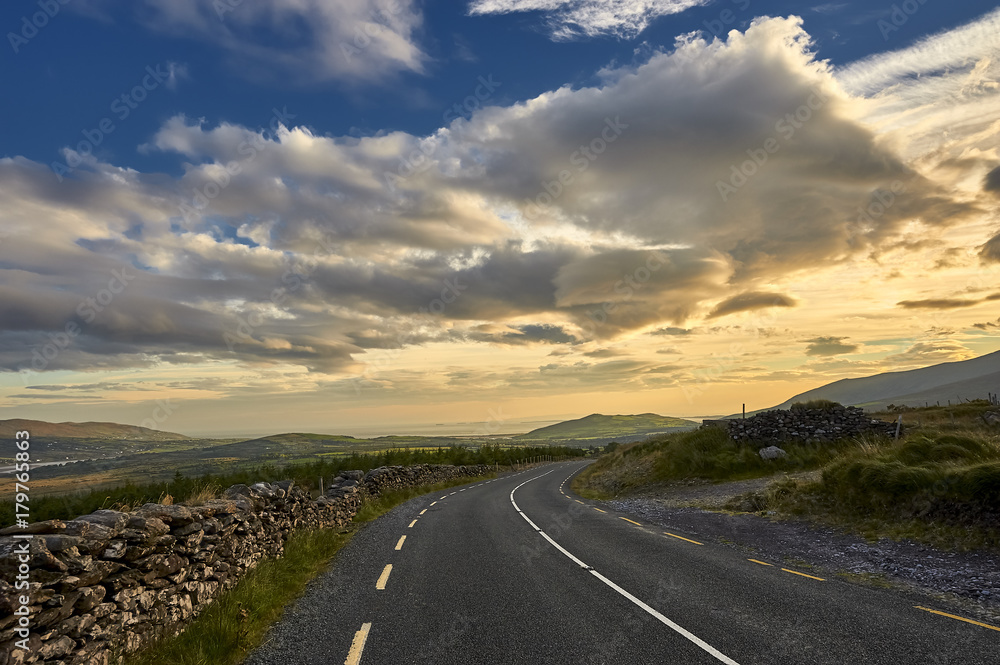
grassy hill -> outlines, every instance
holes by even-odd
[[[867,377],[840,380],[795,396],[775,408],[786,409],[794,402],[827,399],[847,405],[860,405],[873,409],[880,408],[892,403],[899,405],[918,406],[933,405],[939,401],[945,405],[949,399],[955,404],[962,400],[986,397],[987,392],[1000,392],[1000,351],[963,361],[944,363],[914,370],[882,373]]]
[[[52,423],[44,421],[25,419],[0,420],[0,437],[11,440],[17,431],[25,430],[30,432],[32,438],[47,438],[116,439],[158,441],[180,440],[192,438],[185,435],[146,428],[109,422],[85,422],[81,423],[71,422]]]
[[[537,429],[518,436],[513,439],[541,441],[601,439],[657,433],[699,426],[696,422],[675,417],[647,413],[636,415],[614,415],[592,414],[582,418],[568,421]]]

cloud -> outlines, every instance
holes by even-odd
[[[622,356],[628,354],[623,351],[613,348],[604,348],[600,349],[597,349],[583,353],[584,356],[594,358],[606,358]]]
[[[692,334],[693,330],[689,329],[676,327],[670,327],[660,328],[649,333],[650,335],[659,336],[684,336]]]
[[[928,75],[936,77],[946,70],[964,69],[984,56],[988,56],[995,47],[996,36],[1000,31],[1000,9],[995,9],[981,17],[963,26],[923,38],[913,45],[901,50],[876,54],[843,68],[838,74],[838,79],[851,91],[863,94],[876,93],[894,84]]]
[[[807,355],[814,356],[833,356],[855,352],[859,347],[855,344],[846,344],[843,340],[849,339],[846,337],[838,337],[828,336],[826,337],[819,337],[806,341],[809,343],[806,352]]]
[[[923,366],[966,359],[976,356],[977,354],[956,340],[939,340],[915,343],[904,352],[888,356],[884,359],[884,363],[915,366]]]
[[[974,300],[947,298],[940,299],[906,300],[898,302],[897,306],[909,309],[953,309],[973,306],[979,303],[979,300]]]
[[[81,332],[42,367],[47,371],[232,363],[259,371],[295,367],[320,375],[351,375],[380,351],[430,343],[573,344],[598,339],[601,349],[644,329],[659,335],[687,335],[704,318],[798,303],[782,291],[802,275],[853,264],[898,243],[903,230],[932,245],[934,234],[981,219],[976,202],[914,169],[859,116],[878,102],[845,95],[830,64],[816,60],[800,19],[756,19],[746,31],[710,42],[692,36],[636,65],[605,72],[600,84],[574,89],[566,86],[508,106],[487,106],[421,137],[397,131],[368,136],[319,136],[285,113],[250,126],[171,117],[142,148],[163,161],[176,160],[176,176],[123,168],[89,156],[60,184],[45,166],[20,157],[0,159],[0,206],[6,212],[0,278],[0,367],[17,371],[73,322]],[[720,198],[717,186],[772,138],[778,147],[728,201]],[[87,322],[77,310],[87,298],[102,298],[114,271],[126,267],[136,277]],[[905,188],[885,211],[859,226],[856,211],[899,181]],[[164,7],[164,25],[196,25],[207,16],[184,2]],[[262,10],[244,3],[226,21],[263,20]],[[796,127],[787,120],[805,107],[809,117]],[[387,387],[393,379],[379,375],[371,381]]]
[[[1000,263],[1000,234],[998,234],[985,243],[980,250],[980,258],[985,261]]]
[[[607,35],[625,39],[633,38],[643,31],[649,24],[659,17],[680,13],[694,7],[708,4],[711,0],[473,0],[469,5],[469,15],[504,14],[522,12],[540,12],[544,15],[543,22],[554,40],[559,41]]]
[[[983,187],[986,191],[991,192],[1000,193],[1000,166],[997,166],[987,173],[984,179]]]
[[[422,72],[428,57],[415,42],[415,36],[422,26],[422,14],[413,0],[259,0],[252,2],[203,2],[199,0],[141,0],[135,4],[112,0],[106,0],[93,7],[81,3],[80,12],[109,20],[120,14],[129,15],[148,30],[182,38],[200,40],[223,50],[232,69],[247,79],[267,78],[273,81],[306,83],[337,80],[358,83],[382,80],[402,72]]]
[[[577,338],[569,334],[560,326],[544,324],[538,325],[530,324],[517,327],[514,331],[497,332],[481,330],[483,328],[491,328],[495,326],[480,326],[480,330],[468,334],[467,338],[474,341],[500,344],[517,345],[540,344],[573,344],[578,342]]]
[[[793,307],[797,305],[797,301],[789,296],[783,294],[771,292],[747,292],[729,298],[719,303],[712,310],[706,318],[710,319],[745,311],[750,311],[772,307]]]

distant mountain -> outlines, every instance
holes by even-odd
[[[537,429],[512,438],[523,440],[568,440],[601,439],[657,433],[679,428],[697,427],[700,423],[680,418],[647,413],[638,415],[612,415],[592,414],[582,418],[563,422]]]
[[[1000,393],[1000,350],[983,356],[963,361],[944,363],[914,370],[884,373],[862,378],[840,380],[795,396],[775,408],[786,409],[796,402],[824,399],[836,401],[846,405],[855,405],[873,409],[882,408],[890,404],[916,406],[939,403],[945,404],[949,399],[953,404],[965,399],[986,398],[988,393]]]
[[[54,438],[113,439],[165,441],[172,440],[183,440],[193,438],[181,434],[160,431],[142,427],[108,422],[88,422],[78,423],[72,422],[52,423],[44,421],[25,419],[0,420],[0,438],[7,440],[13,439],[15,432],[24,430],[29,432],[32,438]]]

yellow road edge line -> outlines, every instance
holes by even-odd
[[[920,606],[913,606],[917,609],[965,622],[990,629],[1000,632],[1000,628],[973,620],[924,607]]]
[[[427,509],[423,509],[419,514],[420,515],[424,515],[422,514],[426,513]]]
[[[636,522],[624,517],[620,517],[618,518],[638,526],[642,526],[643,525],[637,522]]]
[[[592,506],[592,508],[593,508],[598,511],[604,513],[606,513],[607,512],[603,510]]]
[[[782,571],[794,574],[816,580],[821,581],[825,581],[824,578],[817,577],[796,571],[784,568],[781,568]]]
[[[344,665],[359,665],[362,653],[369,633],[372,625],[369,621],[363,624],[360,630],[356,632],[346,660]]]
[[[703,545],[703,543],[683,537],[667,532],[663,532],[665,535],[699,545]]]
[[[393,567],[392,564],[387,564],[381,574],[377,582],[376,587],[377,590],[384,590],[388,579]]]
[[[772,566],[773,564],[754,559],[753,560],[752,558],[747,560],[761,565],[768,566]]]
[[[419,520],[415,519],[408,525],[408,528],[412,528],[417,522]]]
[[[405,534],[401,536],[395,547],[396,552],[397,551],[401,550],[401,549],[406,538]]]

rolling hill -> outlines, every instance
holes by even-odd
[[[33,438],[119,439],[157,441],[185,440],[193,438],[180,434],[167,432],[136,426],[107,422],[85,422],[81,423],[71,422],[52,423],[44,421],[25,419],[0,420],[0,437],[11,440],[17,431],[27,430]]]
[[[538,429],[513,437],[518,440],[528,440],[541,441],[603,439],[624,436],[642,435],[698,426],[700,423],[675,417],[648,413],[637,415],[614,415],[592,414],[579,419],[566,421]]]
[[[945,403],[949,400],[954,403],[962,400],[987,397],[987,393],[1000,393],[1000,350],[983,356],[962,361],[944,363],[914,370],[884,373],[862,378],[843,379],[797,395],[774,408],[787,409],[795,402],[823,399],[833,400],[846,405],[855,405],[873,409],[882,408],[890,404],[916,406],[938,402]]]

